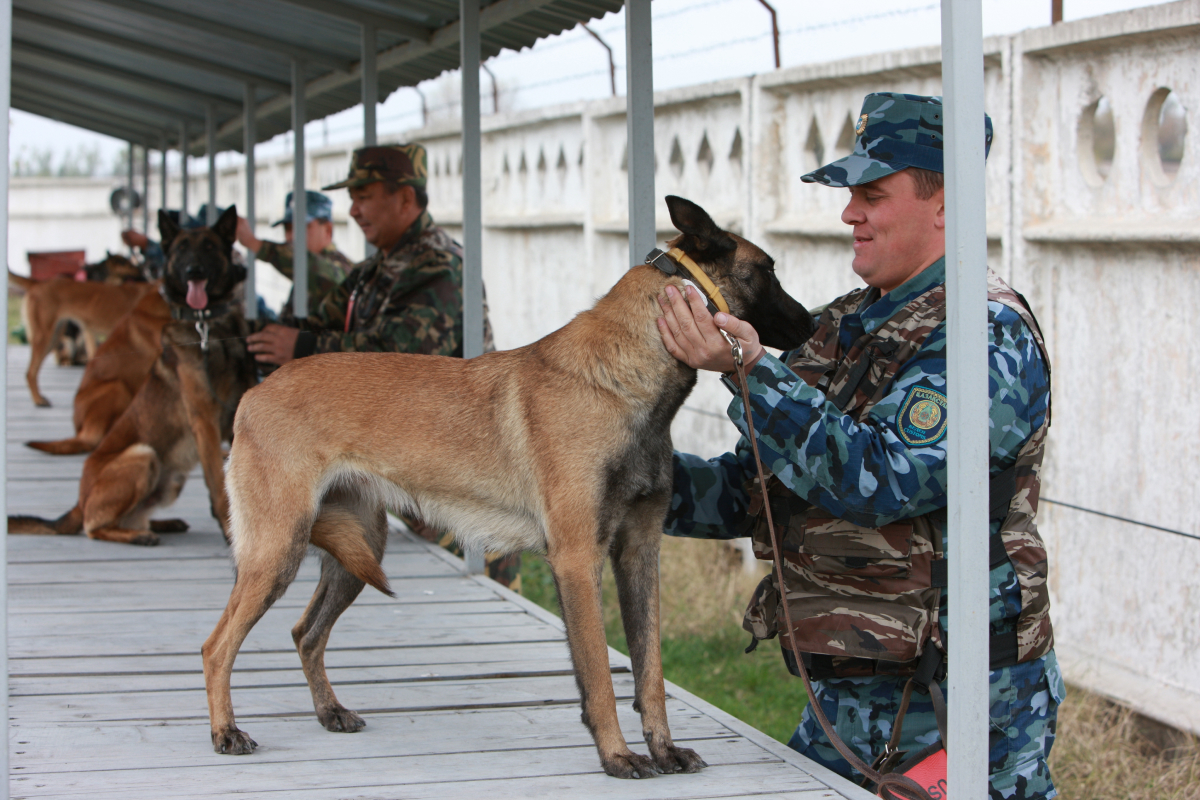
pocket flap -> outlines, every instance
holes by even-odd
[[[878,529],[866,528],[842,519],[815,516],[810,512],[806,521],[801,551],[809,555],[868,559],[905,560],[909,558],[912,545],[913,525],[908,522],[891,523]]]

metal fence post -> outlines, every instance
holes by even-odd
[[[984,171],[984,89],[981,0],[942,0],[942,32],[944,105],[947,309],[948,479],[949,494],[947,552],[950,560],[948,594],[950,639],[948,673],[948,789],[951,796],[964,798],[987,797],[989,705],[988,546],[989,415],[987,353],[986,215]]]
[[[656,244],[654,151],[652,29],[650,0],[626,0],[627,92],[627,156],[629,199],[629,264],[639,264]]]

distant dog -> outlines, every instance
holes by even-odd
[[[69,320],[76,322],[83,329],[88,357],[92,357],[96,349],[96,337],[110,334],[118,320],[129,312],[146,293],[156,290],[147,282],[129,282],[115,285],[107,282],[79,281],[62,278],[40,281],[17,275],[9,270],[10,285],[25,295],[22,304],[22,316],[31,348],[31,356],[26,378],[34,403],[39,406],[50,406],[49,402],[40,392],[37,380],[41,365],[55,344],[60,325]]]
[[[162,352],[134,399],[85,462],[78,504],[55,522],[32,517],[9,517],[9,533],[72,534],[83,530],[90,538],[144,545],[158,544],[157,533],[187,530],[180,520],[151,521],[151,512],[174,501],[196,462],[202,465],[213,513],[224,533],[228,516],[220,442],[230,439],[235,411],[243,393],[256,382],[255,366],[244,340],[249,331],[240,307],[240,290],[246,271],[230,260],[237,218],[232,206],[213,227],[180,231],[167,215],[160,213],[159,224],[168,258],[162,287],[173,319],[162,330]]]
[[[672,491],[671,421],[696,382],[696,372],[668,354],[657,331],[658,296],[667,284],[682,286],[681,279],[646,265],[634,267],[591,309],[543,339],[520,349],[464,359],[416,355],[357,353],[315,355],[287,364],[243,398],[227,471],[236,580],[227,608],[202,650],[214,749],[221,753],[250,754],[257,744],[236,727],[230,692],[231,665],[247,633],[291,583],[311,543],[324,550],[320,582],[304,615],[292,630],[320,722],[330,731],[357,732],[365,721],[337,701],[324,668],[323,654],[332,625],[367,584],[391,594],[380,565],[387,533],[385,506],[408,510],[477,551],[546,550],[559,595],[587,727],[593,735],[605,772],[623,778],[699,769],[705,764],[694,751],[674,746],[668,725],[659,645],[658,552]],[[752,243],[718,228],[699,205],[669,196],[670,217],[681,232],[674,244],[696,261],[723,293],[733,314],[751,321],[767,345],[791,349],[811,334],[812,319],[776,280],[772,260]],[[636,700],[651,758],[630,752],[618,723],[600,606],[600,576],[605,555],[611,555],[634,670]]]
[[[105,259],[93,264],[86,264],[82,271],[84,279],[95,282],[101,282],[118,285],[128,282],[142,282],[147,280],[140,267],[128,258],[117,254],[107,253]],[[61,333],[56,339],[54,349],[56,363],[60,366],[84,366],[91,355],[87,349],[87,338],[84,331],[74,322],[69,320],[64,323],[60,323]]]
[[[171,320],[170,307],[158,291],[150,291],[142,297],[132,311],[121,319],[87,364],[74,400],[74,437],[55,441],[33,441],[25,443],[30,447],[56,456],[91,452],[127,408],[147,378],[152,367],[162,352],[162,330]],[[152,285],[157,289],[162,285],[156,282]]]

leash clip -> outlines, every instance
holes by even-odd
[[[731,349],[731,353],[736,365],[739,367],[743,366],[743,352],[740,340],[730,334],[722,329],[718,329],[729,344]]]
[[[207,320],[195,321],[195,328],[201,339],[200,344],[202,352],[207,353],[209,348],[209,324]]]

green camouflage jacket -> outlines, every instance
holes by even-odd
[[[325,297],[342,282],[354,266],[353,262],[331,244],[319,253],[310,252],[308,259],[308,297],[309,310],[312,314]],[[293,279],[293,250],[290,244],[264,241],[255,256],[259,260],[267,262],[288,279]],[[293,292],[289,296],[281,314],[281,320],[291,325],[295,318],[293,311]]]
[[[389,253],[379,251],[355,267],[341,284],[328,293],[304,323],[294,351],[297,358],[316,352],[404,352],[462,357],[463,349],[462,247],[434,223],[427,210],[417,219]],[[485,299],[484,308],[484,352],[495,350]]]

